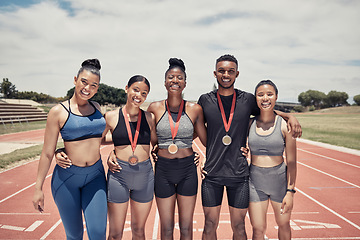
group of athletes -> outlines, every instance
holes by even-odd
[[[201,197],[205,220],[202,239],[216,239],[224,189],[226,188],[233,239],[247,239],[245,228],[245,217],[248,210],[253,230],[253,239],[264,239],[266,228],[266,213],[270,202],[274,210],[279,239],[291,239],[290,219],[295,190],[296,170],[296,137],[301,137],[301,126],[295,117],[290,114],[274,110],[278,94],[277,86],[270,80],[263,80],[257,85],[253,94],[234,88],[235,81],[239,74],[237,61],[234,56],[226,54],[216,60],[214,75],[217,80],[218,88],[200,96],[197,104],[183,99],[183,91],[186,86],[187,75],[184,62],[177,58],[169,58],[169,67],[166,71],[164,84],[167,91],[167,99],[150,103],[146,112],[140,109],[150,91],[150,83],[144,76],[138,75],[131,77],[125,88],[127,99],[124,107],[102,114],[98,103],[88,100],[97,93],[100,82],[100,62],[96,59],[85,60],[74,79],[75,90],[72,98],[53,107],[48,114],[43,147],[39,163],[33,203],[34,207],[42,213],[44,206],[43,184],[55,152],[56,162],[51,183],[52,194],[63,223],[67,239],[83,239],[83,214],[89,239],[106,239],[107,216],[109,221],[108,239],[122,239],[128,207],[130,202],[132,239],[145,239],[145,225],[151,208],[154,194],[160,218],[161,239],[174,239],[175,207],[178,207],[180,239],[193,239],[193,219],[198,187],[197,168],[200,164],[201,179]],[[106,177],[99,150],[102,144],[114,144],[114,149],[107,160],[108,170]],[[199,162],[199,156],[193,151],[192,142],[197,136],[206,148],[206,158]],[[55,150],[60,132],[64,143],[64,149]]]

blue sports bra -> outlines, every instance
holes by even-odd
[[[284,149],[285,145],[284,137],[282,133],[281,128],[282,118],[279,116],[277,116],[275,126],[273,130],[270,134],[266,135],[261,135],[256,132],[256,120],[255,118],[249,130],[248,143],[250,150],[252,155],[258,155],[279,156],[283,156]]]
[[[71,141],[77,141],[86,139],[91,138],[101,138],[106,126],[106,122],[103,116],[99,110],[94,106],[92,102],[88,102],[94,107],[94,111],[91,115],[85,116],[77,115],[71,112],[70,103],[69,99],[69,110],[61,103],[60,103],[66,110],[69,114],[67,120],[63,126],[60,130],[61,135],[64,141],[64,142]]]

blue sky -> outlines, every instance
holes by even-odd
[[[82,61],[88,58],[98,58],[102,65],[102,83],[119,88],[124,88],[129,78],[137,73],[147,77],[151,83],[151,91],[147,100],[151,101],[165,98],[164,77],[170,56],[183,59],[187,68],[188,82],[184,92],[186,99],[195,100],[203,93],[210,91],[216,82],[213,73],[216,58],[227,53],[232,54],[238,59],[240,75],[235,84],[237,88],[251,92],[261,79],[272,79],[279,87],[279,101],[297,101],[297,96],[302,92],[311,89],[327,93],[332,90],[347,92],[351,97],[360,93],[360,32],[358,28],[360,21],[360,1],[344,0],[293,0],[256,1],[230,0],[221,1],[209,0],[185,0],[181,1],[169,0],[145,0],[129,1],[107,0],[0,0],[0,79],[9,78],[19,91],[36,91],[58,97],[66,95],[67,90],[73,87],[73,77],[77,72]]]

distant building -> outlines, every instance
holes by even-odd
[[[275,110],[279,110],[285,112],[290,112],[294,107],[301,106],[301,104],[300,103],[286,102],[276,102],[275,109]]]

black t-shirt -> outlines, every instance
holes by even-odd
[[[209,177],[244,177],[249,175],[248,164],[240,149],[242,146],[245,147],[247,138],[250,115],[259,115],[259,112],[254,95],[237,89],[235,89],[236,95],[236,101],[233,119],[228,134],[232,139],[232,143],[226,147],[222,142],[222,138],[226,133],[221,114],[217,99],[217,90],[201,95],[198,102],[203,108],[205,124],[207,122],[207,136],[206,157],[206,161],[204,169]],[[232,95],[230,96],[220,96],[223,104],[227,121],[229,118],[232,99]]]

